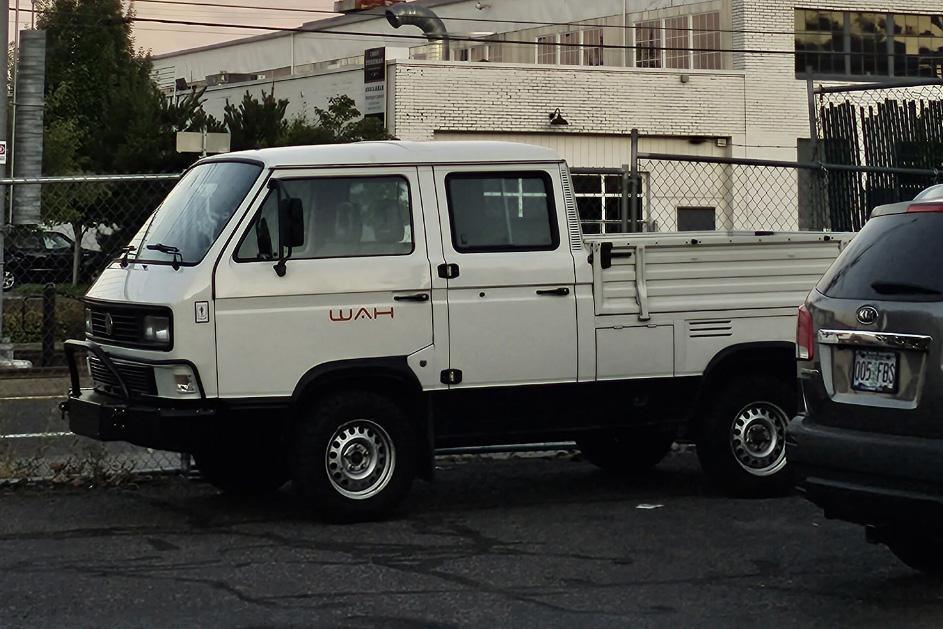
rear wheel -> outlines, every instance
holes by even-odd
[[[11,271],[5,269],[3,273],[2,289],[4,292],[12,290],[17,284],[17,280],[15,274]]]
[[[785,442],[786,426],[795,413],[795,394],[793,385],[784,377],[769,375],[729,377],[714,394],[710,400],[698,431],[697,451],[702,467],[712,481],[732,496],[752,497],[784,495],[793,485],[793,476],[786,460]]]
[[[292,456],[292,476],[295,487],[302,496],[312,502],[327,519],[346,522],[375,520],[389,515],[402,502],[410,488],[415,474],[417,453],[416,442],[402,407],[386,396],[368,391],[346,391],[321,399],[308,416],[297,425]]]
[[[920,531],[904,530],[897,530],[888,534],[886,544],[898,559],[908,566],[920,572],[934,576],[943,576],[943,538]]]
[[[674,441],[674,434],[667,432],[634,430],[596,432],[579,438],[577,444],[586,460],[608,472],[616,474],[630,474],[643,472],[658,464],[668,454]]]

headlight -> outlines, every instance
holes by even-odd
[[[170,321],[169,317],[162,316],[146,315],[143,320],[143,340],[149,343],[162,344],[169,344],[171,339],[170,328]]]
[[[85,331],[87,335],[93,335],[92,318],[92,312],[90,308],[85,308]]]

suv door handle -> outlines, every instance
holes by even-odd
[[[427,293],[420,293],[412,295],[394,296],[394,301],[402,302],[403,301],[420,302],[424,302],[428,301],[430,297]]]
[[[546,296],[566,296],[570,294],[570,289],[565,287],[553,289],[545,290],[537,290],[536,293],[537,295]]]

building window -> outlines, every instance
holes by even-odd
[[[635,23],[636,41],[636,67],[682,69],[721,69],[723,64],[721,50],[720,12],[713,12],[689,16],[678,16],[664,19]]]
[[[665,42],[665,67],[673,69],[689,69],[690,46],[688,41],[689,33],[687,16],[680,16],[664,20]]]
[[[560,39],[560,64],[565,65],[580,65],[580,32],[576,31],[561,34]]]
[[[662,38],[660,25],[660,21],[649,21],[647,22],[640,22],[635,25],[636,43],[636,66],[644,68],[658,68],[662,67],[661,59],[662,45]]]
[[[716,230],[716,209],[713,207],[677,207],[677,229],[679,232],[692,231],[712,231]]]
[[[719,51],[722,47],[720,28],[720,12],[713,12],[691,16],[691,23],[693,46],[693,69],[717,70],[722,68],[722,55]]]
[[[537,38],[537,64],[556,64],[558,47],[556,44],[556,35],[541,36]]]
[[[943,76],[943,13],[936,15],[895,14],[797,9],[795,13],[795,29],[796,71],[798,75],[851,76],[922,77]]]
[[[583,65],[590,66],[600,66],[604,65],[604,38],[603,29],[591,29],[583,32]]]

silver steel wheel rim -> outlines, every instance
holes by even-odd
[[[375,422],[364,419],[357,419],[344,424],[337,429],[328,444],[325,460],[327,475],[334,489],[343,496],[355,500],[366,500],[378,494],[389,484],[395,468],[396,460],[395,447],[387,432]]]
[[[8,271],[4,271],[3,277],[2,288],[4,290],[8,290],[12,288],[15,282],[15,278],[12,272]]]
[[[785,445],[785,435],[788,419],[785,412],[778,406],[769,402],[754,402],[744,407],[735,417],[731,431],[731,448],[736,460],[745,471],[753,475],[763,477],[774,475],[786,466]]]

